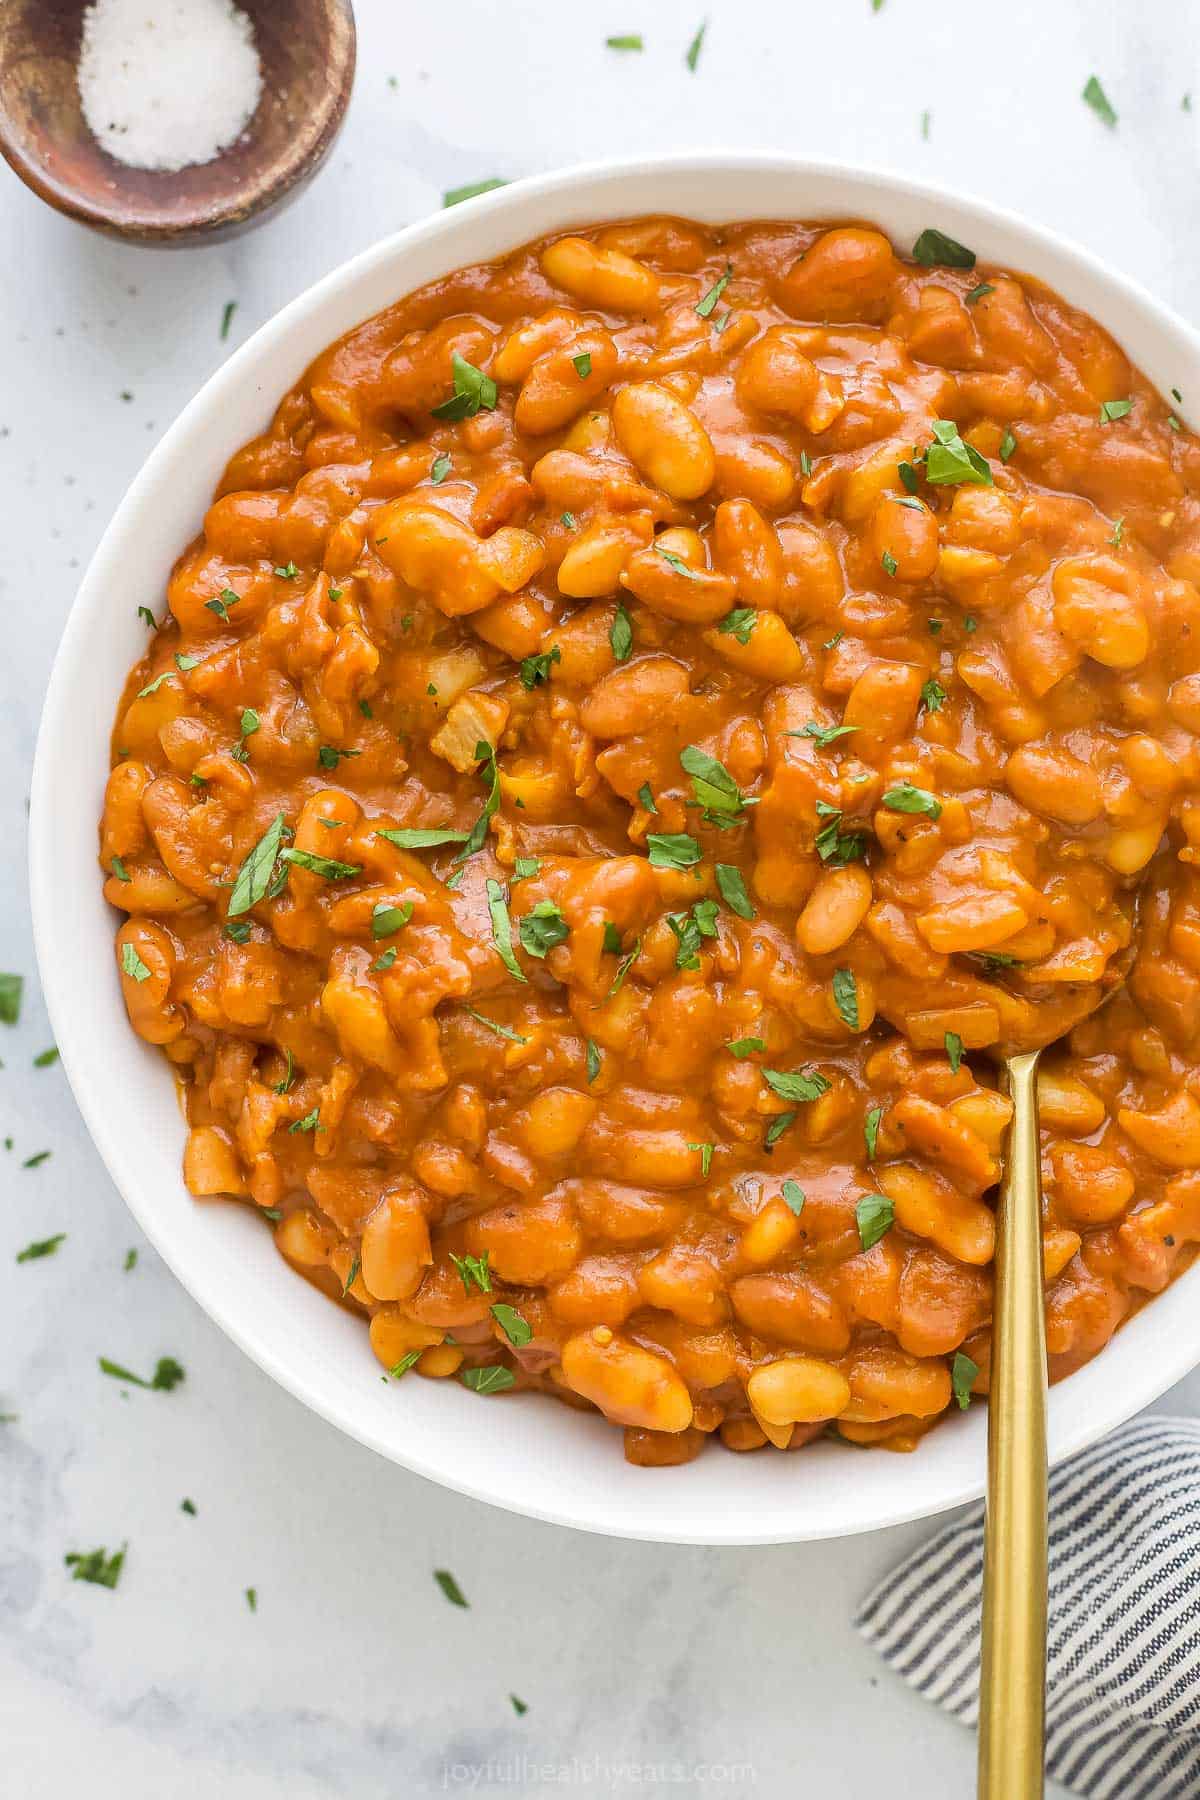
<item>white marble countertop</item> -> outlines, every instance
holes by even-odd
[[[23,870],[24,802],[44,684],[79,573],[146,450],[229,349],[312,280],[377,237],[439,205],[443,188],[493,175],[511,177],[615,150],[721,145],[795,149],[875,162],[968,188],[1068,232],[1193,316],[1200,314],[1200,242],[1195,231],[1200,110],[1200,15],[1188,0],[937,6],[929,0],[789,0],[608,0],[585,8],[548,0],[461,0],[453,9],[359,0],[359,72],[348,124],[328,166],[291,211],[234,245],[166,255],[114,246],[56,217],[0,168],[0,593],[9,644],[0,673],[0,827],[8,875],[0,885],[0,969],[25,972],[27,1001],[17,1029],[0,1028],[0,1132],[15,1139],[2,1169],[0,1409],[19,1415],[0,1429],[0,1720],[5,1790],[17,1800],[216,1800],[397,1800],[456,1791],[600,1794],[653,1785],[626,1765],[680,1762],[670,1785],[742,1795],[957,1797],[972,1791],[973,1740],[882,1672],[849,1625],[857,1598],[928,1526],[821,1546],[705,1551],[598,1540],[505,1515],[431,1487],[343,1438],[273,1386],[202,1315],[144,1244],[91,1148],[59,1069],[30,1066],[48,1040],[31,948]],[[129,1392],[96,1372],[99,1353],[146,1372],[166,1352],[187,1367],[174,1393]],[[67,1581],[63,1553],[129,1541],[118,1591]],[[1090,73],[1101,77],[1121,119],[1110,132],[1078,98]],[[17,1266],[16,1250],[60,1230],[69,1234],[56,1257]],[[472,1605],[448,1606],[432,1576],[452,1569]],[[606,52],[606,34],[643,31],[643,56]],[[682,60],[705,10],[711,21],[696,74]],[[1160,1404],[1200,1412],[1200,1376]],[[238,303],[227,344],[218,335],[228,300]]]

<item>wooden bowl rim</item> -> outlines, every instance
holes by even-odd
[[[223,198],[218,195],[196,203],[195,210],[161,217],[115,189],[109,202],[57,179],[44,163],[28,154],[23,137],[12,132],[10,111],[0,103],[0,155],[29,190],[60,214],[122,241],[171,247],[229,234],[279,207],[291,192],[317,172],[342,127],[353,88],[357,56],[357,35],[352,0],[322,0],[331,31],[331,66],[340,62],[335,86],[327,87],[287,160],[244,180]],[[123,168],[119,160],[107,156],[119,182]],[[210,163],[215,170],[222,160],[223,152]],[[165,183],[176,171],[160,171]]]

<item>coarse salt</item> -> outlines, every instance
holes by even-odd
[[[94,0],[84,15],[78,82],[85,120],[104,150],[121,162],[139,168],[170,171],[210,161],[238,139],[258,105],[262,87],[261,67],[251,20],[230,0]]]

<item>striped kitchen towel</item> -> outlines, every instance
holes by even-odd
[[[1047,1774],[1091,1800],[1196,1800],[1200,1795],[1200,1420],[1143,1416],[1051,1473],[1050,1490]],[[981,1506],[936,1535],[873,1591],[855,1621],[862,1634],[912,1687],[969,1726],[977,1723],[983,1528]]]

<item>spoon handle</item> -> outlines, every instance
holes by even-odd
[[[999,1206],[988,1419],[988,1471],[982,1613],[978,1793],[982,1800],[1037,1800],[1043,1795],[1047,1556],[1046,1358],[1044,1317],[1040,1165],[1036,1084],[1037,1052],[1009,1057],[1004,1071],[1014,1110]]]

